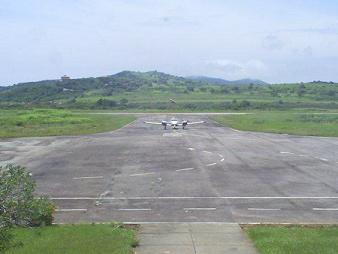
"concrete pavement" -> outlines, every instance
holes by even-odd
[[[142,224],[140,230],[139,236],[140,244],[134,253],[139,254],[222,254],[255,254],[256,252],[252,244],[247,238],[247,237],[238,224],[208,223],[199,223],[195,224],[189,223],[170,223],[172,224],[162,223],[159,224],[156,223],[152,224]]]
[[[204,124],[189,127],[185,130],[163,130],[161,126],[146,125],[144,121],[170,120],[173,115],[148,115],[144,114],[131,124],[117,131],[85,136],[8,139],[0,141],[0,164],[15,163],[25,166],[32,172],[37,184],[38,193],[51,196],[59,209],[56,216],[56,222],[102,222],[114,220],[128,222],[179,222],[298,223],[336,223],[338,219],[338,138],[308,137],[237,131],[223,127],[202,115],[177,115],[178,120],[187,119],[193,121],[206,120]]]
[[[247,237],[238,224],[208,223],[199,224],[185,223],[173,223],[169,224],[165,223],[158,224],[142,224],[140,229],[139,236],[140,244],[135,251],[135,254],[256,254],[256,251]]]

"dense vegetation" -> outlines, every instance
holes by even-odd
[[[125,228],[118,224],[113,224],[109,225],[105,224],[85,224],[81,225],[73,225],[53,226],[41,228],[16,228],[13,232],[16,240],[22,244],[9,250],[6,254],[62,254],[66,253],[77,254],[104,254],[108,253],[113,254],[131,254],[133,248],[137,243],[134,230]]]
[[[214,116],[213,119],[225,126],[231,127],[239,130],[278,133],[284,133],[301,135],[322,136],[333,136],[338,137],[338,113],[330,112],[313,113],[305,112],[286,111],[280,112],[255,112],[254,114],[238,115]]]
[[[65,110],[51,109],[33,109],[29,110],[0,110],[0,138],[34,136],[44,136],[67,135],[74,135],[94,133],[115,130],[136,119],[132,116],[126,116],[116,115],[112,116],[75,113]]]
[[[338,226],[312,226],[314,227],[306,226],[256,226],[254,227],[250,227],[246,229],[257,250],[262,254],[287,254],[291,253],[304,254],[332,254],[337,253],[338,245]]]
[[[0,166],[0,254],[14,245],[12,231],[13,227],[35,227],[51,225],[53,220],[54,206],[48,199],[47,197],[42,197],[36,198],[34,195],[35,187],[35,183],[24,167],[8,165],[4,167]]]
[[[65,80],[51,80],[19,84],[0,90],[0,108],[25,107],[73,108],[82,109],[149,110],[149,109],[179,111],[215,111],[253,109],[278,109],[301,108],[338,108],[338,84],[331,82],[322,82],[318,81],[309,83],[287,84],[278,84],[272,85],[259,81],[252,80],[253,84],[244,79],[242,84],[237,82],[231,83],[223,83],[216,79],[206,78],[197,78],[193,79],[174,76],[154,71],[150,72],[135,72],[125,71],[113,75],[102,77]],[[169,100],[174,99],[175,103]]]

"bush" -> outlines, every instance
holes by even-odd
[[[53,219],[54,219],[53,215],[55,210],[55,207],[50,201],[47,197],[41,197],[33,200],[32,205],[31,215],[31,219],[29,222],[29,226],[35,227],[38,226],[47,226],[52,225]]]
[[[6,227],[0,226],[0,253],[2,253],[6,250],[10,248],[12,244],[12,234],[10,232],[8,227]]]
[[[35,183],[26,169],[20,166],[8,165],[4,167],[0,166],[0,253],[11,246],[11,238],[10,229],[14,226],[33,226],[50,225],[53,219],[54,205],[45,197],[41,197],[37,199],[33,196],[35,189]]]

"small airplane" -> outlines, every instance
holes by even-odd
[[[179,122],[176,118],[172,118],[169,122],[164,120],[160,122],[153,122],[145,121],[145,123],[150,124],[158,125],[162,125],[166,130],[167,126],[171,126],[173,130],[174,129],[178,129],[181,125],[184,130],[187,125],[191,125],[205,123],[205,121],[192,122],[185,120],[184,120],[181,122]]]

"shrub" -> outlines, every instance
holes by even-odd
[[[55,207],[50,201],[47,197],[41,197],[37,199],[34,199],[32,203],[31,216],[29,223],[29,226],[47,226],[52,224],[54,218],[53,216],[55,209]]]
[[[5,227],[0,225],[0,253],[2,253],[6,250],[10,248],[12,243],[12,234],[10,232],[8,227]]]
[[[0,166],[0,253],[11,246],[11,238],[10,229],[14,226],[33,226],[50,225],[53,219],[54,205],[45,197],[41,197],[36,200],[33,194],[35,189],[35,183],[24,167],[18,166],[8,165],[4,167]]]

